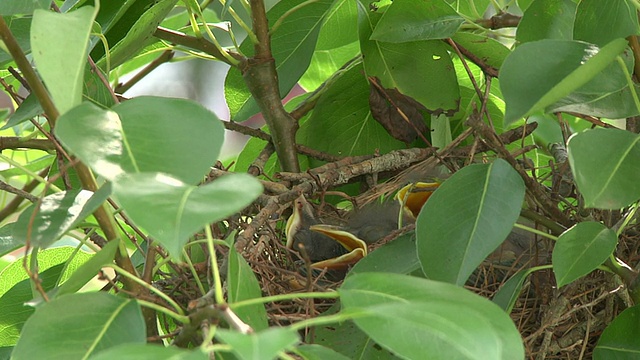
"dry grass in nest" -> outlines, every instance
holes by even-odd
[[[614,276],[606,272],[598,270],[560,289],[556,289],[552,271],[546,269],[535,272],[527,278],[510,315],[522,336],[528,359],[589,359],[600,335],[606,326],[629,304],[624,291]],[[307,273],[300,271],[294,255],[284,247],[279,231],[272,231],[260,237],[248,259],[260,283],[264,295],[268,296],[289,293],[332,290],[337,288],[342,282],[329,282],[318,272]],[[266,304],[271,325],[283,326],[320,315],[334,304],[334,300],[297,299],[292,301]],[[530,258],[526,263],[518,262],[506,265],[485,261],[471,278],[476,281],[467,284],[467,288],[484,297],[491,299],[506,281],[521,269],[531,267]],[[638,236],[632,238],[627,237],[625,242],[621,244],[619,254],[624,259],[638,259]],[[550,264],[550,257],[547,253],[537,265]]]

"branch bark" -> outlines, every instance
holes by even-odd
[[[295,145],[295,135],[298,129],[298,122],[283,108],[278,83],[278,76],[271,51],[268,24],[263,0],[251,0],[251,5],[253,29],[258,41],[254,46],[255,50],[254,56],[245,60],[240,63],[240,69],[247,86],[261,110],[267,124],[271,131],[271,135],[282,170],[295,173],[300,171]]]

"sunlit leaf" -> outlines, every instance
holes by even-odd
[[[95,7],[85,6],[77,10],[64,14],[39,9],[34,12],[30,35],[33,55],[38,71],[48,88],[59,112],[64,113],[82,102],[82,80],[87,58],[87,50],[90,32],[96,12]]]
[[[13,236],[15,240],[24,243],[28,241],[31,245],[46,248],[82,221],[97,209],[106,200],[110,193],[108,186],[95,193],[84,190],[71,190],[57,193],[44,197],[39,205],[33,204],[23,211],[13,229]]]
[[[105,110],[86,102],[60,117],[55,133],[63,144],[100,175],[111,181],[124,173],[151,172],[164,172],[190,184],[198,183],[218,158],[224,135],[224,128],[215,115],[200,105],[188,100],[153,97],[138,97],[115,106],[112,110]]]
[[[203,186],[188,185],[176,179],[160,173],[140,173],[120,176],[113,184],[114,194],[116,198],[135,224],[147,230],[153,238],[164,246],[175,259],[180,259],[182,255],[181,251],[190,236],[207,224],[224,219],[248,206],[262,191],[262,185],[251,176],[243,174],[230,174]]]

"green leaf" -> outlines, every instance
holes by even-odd
[[[378,273],[364,273],[347,278],[339,291],[343,309],[356,312],[355,323],[379,344],[404,358],[421,359],[428,353],[432,359],[524,359],[524,351],[520,336],[511,319],[497,306],[486,299],[454,285],[402,275]]]
[[[0,257],[1,257],[23,246],[23,244],[21,241],[17,240],[12,236],[13,230],[15,223],[6,224],[0,228]]]
[[[464,15],[469,18],[482,18],[484,15],[490,3],[490,0],[476,0],[472,1],[464,0],[445,0],[455,11],[459,13]]]
[[[401,43],[420,40],[443,39],[453,36],[465,19],[459,15],[446,3],[440,0],[415,1],[413,0],[395,0],[386,10],[378,22],[369,39],[385,42],[396,43]]]
[[[31,48],[30,41],[30,32],[32,17],[12,17],[6,16],[4,19],[17,42],[24,53],[29,53]],[[4,67],[7,63],[12,61],[12,58],[6,49],[4,43],[0,42],[0,52],[0,66]]]
[[[329,348],[314,344],[309,345],[302,345],[296,348],[296,352],[302,356],[306,360],[322,360],[326,359],[341,360],[348,360],[349,358]]]
[[[281,98],[285,97],[304,73],[308,67],[314,52],[321,26],[331,7],[333,0],[320,0],[309,2],[286,17],[278,28],[271,35],[271,49],[278,73],[278,81]],[[232,69],[228,74],[225,84],[225,96],[233,119],[237,121],[243,121],[260,111],[247,88],[240,72]],[[269,24],[273,24],[284,14],[291,9],[305,2],[304,0],[281,0],[266,13]],[[251,54],[253,50],[253,45],[248,37],[241,45],[240,50],[246,54]]]
[[[416,251],[416,243],[414,234],[410,233],[402,236],[386,244],[370,253],[355,265],[348,275],[349,276],[364,272],[385,272],[403,274],[409,274],[420,269],[420,265]]]
[[[35,94],[29,94],[26,98],[9,118],[7,122],[0,130],[8,129],[33,118],[43,113],[42,107],[41,107]]]
[[[234,303],[244,300],[259,298],[262,296],[261,288],[252,269],[246,262],[242,255],[238,254],[232,245],[228,255],[229,256],[227,278],[228,303],[232,310],[246,323],[251,326],[254,330],[259,331],[268,328],[268,324],[267,313],[264,304],[259,304],[237,308],[234,308]]]
[[[482,59],[485,63],[498,69],[501,67],[505,59],[511,52],[507,47],[498,41],[490,37],[486,34],[484,35],[466,32],[457,32],[452,38],[455,42],[471,52],[475,55]]]
[[[16,344],[19,338],[24,324],[30,316],[34,313],[35,309],[24,304],[33,298],[31,283],[30,279],[26,278],[11,284],[7,291],[3,291],[0,300],[0,306],[2,309],[2,315],[0,318],[0,346],[12,346]],[[38,275],[42,288],[46,291],[52,289],[55,285],[61,274],[64,269],[64,264],[59,264],[40,272]],[[6,283],[8,274],[2,272],[2,278]],[[21,265],[20,268],[21,272],[26,276],[24,269]]]
[[[57,358],[72,359],[79,359],[86,358],[94,353],[117,345],[129,343],[144,343],[146,339],[145,325],[139,305],[135,301],[100,292],[67,295],[51,301],[38,308],[25,324],[17,344],[12,354],[12,359],[43,359],[48,358],[54,353]],[[52,324],[55,324],[55,331],[52,331]]]
[[[534,112],[544,109],[587,83],[605,69],[627,47],[626,39],[617,39],[600,49],[593,45],[581,42],[557,40],[544,40],[526,43],[520,46],[506,59],[500,72],[500,85],[506,104],[505,125],[509,125],[517,120]]]
[[[110,360],[114,359],[123,360],[206,360],[210,358],[207,355],[198,349],[193,350],[179,349],[175,347],[165,347],[157,345],[147,344],[125,344],[116,346],[100,352],[95,355],[91,356],[90,360]]]
[[[576,8],[576,4],[570,0],[534,0],[526,10],[517,28],[516,40],[521,43],[546,39],[573,40],[573,24]]]
[[[115,180],[113,184],[114,194],[120,204],[135,224],[147,230],[152,237],[166,248],[174,259],[180,259],[182,255],[181,251],[190,236],[207,224],[224,219],[248,206],[262,191],[262,185],[254,178],[245,174],[230,174],[200,187],[188,185],[176,179],[160,173],[140,173],[138,174],[124,175]]]
[[[493,297],[492,301],[507,313],[510,314],[518,298],[519,298],[522,287],[526,278],[531,272],[527,268],[519,271],[503,284]]]
[[[38,268],[41,273],[54,266],[66,263],[65,273],[58,279],[58,282],[64,280],[70,274],[91,258],[92,255],[82,250],[78,251],[76,246],[61,245],[61,246],[38,251]],[[4,268],[0,274],[1,281],[0,284],[0,295],[5,294],[13,286],[23,280],[30,279],[25,271],[23,263],[24,258],[19,258]],[[33,298],[33,294],[29,294],[29,299],[24,300],[21,304]],[[31,260],[27,258],[27,263]]]
[[[444,281],[462,286],[482,261],[506,239],[519,216],[524,196],[525,188],[523,180],[507,162],[498,158],[491,164],[479,164],[468,166],[457,172],[437,189],[424,206],[417,219],[416,228],[418,256],[425,274],[430,279]]]
[[[366,75],[370,77],[377,77],[385,89],[396,89],[401,93],[414,99],[433,112],[449,112],[453,114],[458,107],[459,93],[458,85],[452,61],[446,46],[442,41],[436,40],[415,41],[398,44],[369,40],[378,20],[378,14],[373,13],[358,1],[360,43]]]
[[[77,292],[94,277],[99,274],[99,272],[104,266],[113,262],[114,257],[119,245],[119,240],[114,240],[109,242],[97,253],[89,260],[83,264],[60,286],[49,292],[49,298],[56,298],[66,294]]]
[[[110,67],[114,68],[128,60],[146,46],[158,40],[152,36],[158,26],[174,7],[178,0],[158,0],[150,3],[153,5],[148,9],[144,9],[142,15],[130,20],[135,20],[135,23],[131,26],[122,27],[128,30],[125,36],[120,39],[111,49],[110,54]],[[106,70],[106,57],[102,57],[96,64],[101,69]],[[116,23],[114,29],[118,28],[122,24]]]
[[[100,76],[87,65],[85,69],[83,83],[83,98],[105,108],[109,108],[116,104],[111,91],[100,78]],[[98,70],[106,80],[108,77],[102,70],[98,69]]]
[[[576,134],[569,139],[568,146],[569,160],[576,184],[584,198],[586,207],[593,207],[605,209],[620,209],[640,199],[640,183],[637,178],[640,173],[640,136],[618,129],[593,129]]]
[[[99,191],[95,193],[84,190],[72,190],[56,193],[43,198],[39,207],[33,204],[22,212],[13,230],[14,239],[23,243],[30,242],[31,246],[45,248],[49,246],[95,211],[108,198],[110,191],[109,187],[104,187]]]
[[[562,234],[558,239],[554,247],[552,257],[552,262],[558,289],[589,273],[594,270],[606,260],[611,255],[617,244],[617,237],[615,232],[602,224],[597,222],[582,222],[577,224]]]
[[[288,328],[278,328],[274,327],[258,332],[250,334],[243,334],[238,332],[222,329],[216,330],[216,337],[231,346],[234,353],[241,359],[272,359],[277,357],[278,353],[287,350],[299,341],[299,336],[295,330]]]
[[[30,35],[31,39],[31,47],[38,72],[43,79],[59,112],[62,114],[82,102],[82,80],[88,53],[87,48],[91,29],[96,12],[92,6],[86,6],[72,12],[64,14],[57,13],[46,10],[38,10],[34,12]]]
[[[630,1],[624,0],[611,1],[591,0],[582,0],[577,7],[573,32],[573,36],[575,40],[580,40],[598,45],[603,46],[616,39],[621,38],[625,38],[631,35],[637,35],[639,27],[636,7]]]
[[[56,129],[56,135],[64,145],[99,174],[108,180],[112,180],[125,173],[148,172],[164,172],[190,184],[198,183],[217,159],[224,137],[224,128],[215,115],[200,105],[188,100],[153,97],[138,97],[115,106],[112,111],[101,109],[91,103],[85,103],[60,117]]]
[[[313,332],[310,332],[306,342],[310,342],[330,348],[345,356],[350,359],[362,359],[395,360],[400,358],[379,345],[366,334],[351,321],[343,321],[339,323],[315,327]],[[322,315],[329,315],[337,313],[339,309],[339,303],[336,303]]]
[[[0,2],[0,16],[15,15],[27,15],[32,14],[34,10],[39,9],[48,9],[50,4],[50,0],[32,0],[28,1],[4,1]]]
[[[405,148],[405,144],[390,137],[386,131],[371,115],[368,98],[369,90],[369,85],[362,75],[363,68],[359,65],[348,70],[321,96],[311,116],[302,126],[298,134],[300,142],[319,151],[342,156],[350,156],[370,154],[376,150],[383,154],[396,149]]]
[[[606,360],[613,359],[622,360],[629,359],[627,360],[637,359],[640,352],[640,344],[637,340],[640,335],[640,306],[638,305],[626,309],[615,318],[605,329],[602,333],[594,350],[593,355],[593,360]]]
[[[547,110],[549,112],[572,112],[582,114],[586,114],[597,117],[603,117],[611,119],[617,119],[630,117],[640,115],[640,109],[636,106],[632,92],[630,90],[629,86],[626,86],[620,90],[606,94],[600,93],[582,93],[579,89],[571,94],[550,106]],[[640,86],[634,84],[634,91],[640,94]],[[592,82],[600,78],[598,75]],[[608,78],[613,79],[610,75]]]
[[[24,165],[24,168],[35,173],[39,172],[52,164],[53,160],[55,159],[55,155],[46,155],[42,157],[29,162],[28,164]],[[0,171],[0,175],[6,179],[13,177],[21,176],[25,175],[24,170],[16,167],[12,167],[5,170]]]

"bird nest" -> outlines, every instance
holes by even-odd
[[[260,285],[264,297],[284,294],[328,291],[340,287],[341,281],[328,281],[324,273],[313,270],[303,253],[301,262],[292,251],[286,248],[284,224],[291,213],[291,202],[302,193],[320,203],[325,215],[341,217],[342,211],[323,201],[329,189],[357,179],[373,187],[354,198],[344,196],[356,207],[397,190],[402,181],[402,175],[416,171],[416,167],[431,166],[438,162],[472,158],[476,154],[489,150],[488,144],[476,143],[470,147],[456,148],[457,144],[436,154],[435,148],[401,150],[380,156],[367,156],[340,160],[301,174],[279,173],[277,181],[264,181],[265,193],[240,217],[228,221],[226,234],[218,234],[221,239],[230,234],[237,234],[235,245],[252,269]],[[617,277],[600,270],[558,289],[552,271],[546,269],[536,271],[528,276],[510,314],[522,336],[528,359],[573,359],[590,358],[600,334],[619,312],[630,306],[631,302]],[[534,255],[525,259],[516,259],[508,264],[487,260],[475,272],[465,288],[491,300],[505,283],[520,270],[550,263],[553,244],[548,240],[540,238],[530,251]],[[336,300],[318,299],[296,299],[266,304],[270,325],[283,326],[318,316],[331,309]],[[638,247],[640,234],[634,229],[627,229],[621,238],[616,255],[627,263],[636,263],[640,257]],[[501,141],[506,144],[526,136],[535,128],[529,125],[501,134]],[[592,213],[594,220],[610,223],[611,212]],[[375,175],[396,173],[383,186],[377,185]],[[381,242],[393,241],[397,235],[412,230],[404,227]],[[210,176],[214,178],[224,175],[224,170],[214,169]],[[313,342],[313,329],[305,337],[308,341]],[[382,243],[376,243],[369,250],[374,250]]]

